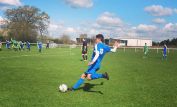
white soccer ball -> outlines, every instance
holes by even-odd
[[[60,85],[59,86],[59,91],[64,92],[66,92],[68,88],[66,84],[62,84]]]

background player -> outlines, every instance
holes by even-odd
[[[31,50],[30,47],[30,42],[28,40],[26,43],[26,48],[30,51]]]
[[[69,90],[75,90],[79,88],[81,84],[82,85],[84,83],[84,79],[87,78],[88,80],[92,80],[101,78],[105,78],[105,79],[109,80],[109,77],[107,72],[103,73],[105,74],[100,74],[95,71],[98,71],[99,70],[101,65],[102,59],[103,59],[105,54],[108,52],[116,52],[116,48],[117,49],[119,44],[117,43],[119,42],[115,42],[114,47],[112,50],[109,46],[108,46],[103,43],[104,39],[103,35],[102,34],[98,34],[97,36],[96,34],[95,44],[96,42],[94,49],[91,60],[92,61],[88,63],[88,70],[87,68],[86,72],[83,73],[80,78],[73,87],[68,89]]]
[[[14,39],[11,38],[12,48],[16,51],[18,51],[18,42]]]
[[[22,41],[20,41],[20,46],[23,51],[24,49],[24,42]]]
[[[147,43],[145,43],[144,50],[144,56],[146,57],[148,53],[148,48]]]
[[[42,50],[42,42],[38,42],[37,40],[37,46],[40,53]]]
[[[167,46],[168,45],[164,44],[163,53],[163,59],[166,60],[167,60]]]
[[[86,61],[87,59],[87,47],[88,49],[87,44],[87,42],[84,38],[83,40],[82,51],[82,55],[83,61]]]
[[[10,41],[8,40],[6,40],[6,48],[9,49],[10,49]]]

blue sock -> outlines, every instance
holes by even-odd
[[[84,79],[80,78],[77,82],[72,88],[75,90],[79,88],[84,82]]]
[[[94,79],[104,78],[103,74],[102,74],[95,73],[91,75],[91,79],[93,80]]]

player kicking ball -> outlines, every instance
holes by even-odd
[[[98,34],[97,36],[96,34],[95,45],[92,56],[91,60],[92,61],[88,63],[88,69],[82,74],[80,78],[75,84],[72,88],[68,88],[69,91],[77,90],[84,82],[85,79],[92,80],[102,78],[109,80],[109,76],[107,72],[106,72],[103,74],[97,73],[97,72],[100,68],[102,60],[104,57],[106,53],[111,52],[116,52],[117,49],[119,45],[118,41],[117,43],[116,41],[112,50],[109,46],[108,46],[103,43],[104,39],[103,35],[102,34]]]

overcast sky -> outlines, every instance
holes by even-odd
[[[51,22],[49,28],[49,35],[54,37],[58,37],[64,34],[68,34],[72,36],[72,38],[78,37],[82,33],[87,33],[90,37],[98,33],[102,33],[107,37],[135,37],[135,38],[139,37],[148,38],[158,41],[166,39],[171,38],[177,37],[177,0],[0,0],[0,20],[3,20],[3,13],[6,9],[13,8],[20,6],[27,5],[34,6],[46,12],[50,15],[50,20]]]

